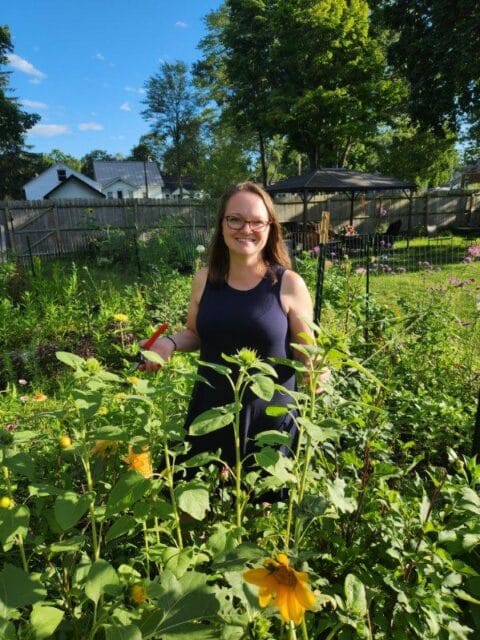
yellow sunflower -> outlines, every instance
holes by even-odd
[[[138,453],[134,452],[132,447],[129,445],[129,451],[128,456],[124,457],[124,461],[128,464],[130,470],[135,470],[146,478],[151,478],[153,474],[152,464],[151,459],[150,453],[146,447],[143,448],[142,452]]]
[[[46,400],[47,400],[47,396],[43,393],[39,391],[35,393],[33,397],[33,400],[37,402],[42,402]]]
[[[118,448],[119,442],[112,440],[96,440],[94,445],[90,452],[95,455],[96,455],[102,459],[106,459],[115,453]]]
[[[124,323],[128,322],[129,318],[128,315],[127,315],[123,313],[115,313],[113,316],[114,320],[120,323]]]
[[[293,621],[295,625],[300,624],[307,609],[311,611],[317,599],[308,586],[308,574],[304,572],[299,572],[290,567],[288,557],[281,552],[276,560],[269,558],[264,562],[264,567],[248,570],[243,573],[244,580],[259,587],[259,603],[261,607],[266,607],[270,603],[278,609],[283,620],[287,623]]]
[[[132,602],[138,606],[140,606],[147,600],[148,596],[147,592],[144,587],[140,584],[136,584],[131,587],[130,592],[130,598]]]

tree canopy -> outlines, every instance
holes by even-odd
[[[198,161],[199,134],[201,125],[201,121],[199,113],[199,100],[189,81],[187,65],[179,60],[173,63],[162,63],[160,71],[149,78],[145,84],[146,94],[144,101],[146,108],[142,113],[145,119],[152,123],[152,133],[167,144],[163,160],[172,168],[182,191],[182,179],[187,173],[190,167]]]
[[[9,74],[1,69],[8,61],[8,54],[13,51],[9,29],[5,26],[0,26],[0,185],[0,197],[20,197],[18,179],[17,174],[23,175],[24,170],[27,159],[23,152],[25,147],[25,136],[28,130],[32,128],[40,118],[37,114],[27,113],[21,109],[17,101],[11,94],[9,87]]]

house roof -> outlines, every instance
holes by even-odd
[[[117,179],[121,179],[126,182],[137,188],[144,186],[146,182],[150,186],[163,186],[163,181],[157,166],[156,162],[128,161],[94,161],[93,166],[95,178],[103,187]]]
[[[118,176],[113,179],[109,181],[102,185],[102,187],[104,190],[116,183],[120,181],[126,185],[132,187],[136,189],[138,185],[135,185],[131,182],[130,182],[119,176]],[[142,183],[143,187],[144,183]]]
[[[165,189],[172,192],[179,188],[179,180],[177,176],[167,176],[163,175],[163,182]],[[183,176],[182,179],[182,186],[184,190],[190,191],[195,189],[192,178],[189,176]]]
[[[76,176],[72,174],[65,180],[60,182],[52,189],[44,195],[44,198],[47,199],[55,192],[61,189],[68,183],[72,183],[75,182],[82,185],[89,190],[94,193],[94,195],[100,198],[105,198],[105,195],[99,190],[93,187],[83,179]]]
[[[346,191],[355,192],[416,189],[416,184],[389,177],[373,174],[363,173],[343,168],[325,168],[315,170],[300,176],[294,176],[268,186],[266,190],[272,193],[279,192],[288,192],[292,193],[299,192],[342,192]]]
[[[34,184],[35,182],[43,180],[45,175],[49,173],[55,176],[55,172],[59,169],[63,169],[68,171],[72,175],[74,175],[81,179],[85,184],[87,184],[96,190],[100,186],[97,182],[77,171],[68,166],[67,164],[60,162],[47,168],[42,172],[31,179],[23,186],[24,189]]]

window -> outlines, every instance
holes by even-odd
[[[117,193],[117,198],[119,199],[123,199],[123,192],[122,190],[118,190]]]
[[[57,172],[58,180],[61,182],[65,181],[67,178],[65,169],[58,169]]]
[[[107,194],[107,199],[113,199],[113,193],[112,191],[108,191]]]

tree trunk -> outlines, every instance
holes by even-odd
[[[266,187],[267,185],[267,169],[265,155],[265,143],[263,135],[260,130],[258,131],[259,143],[259,148],[261,165],[262,181],[263,186]]]

